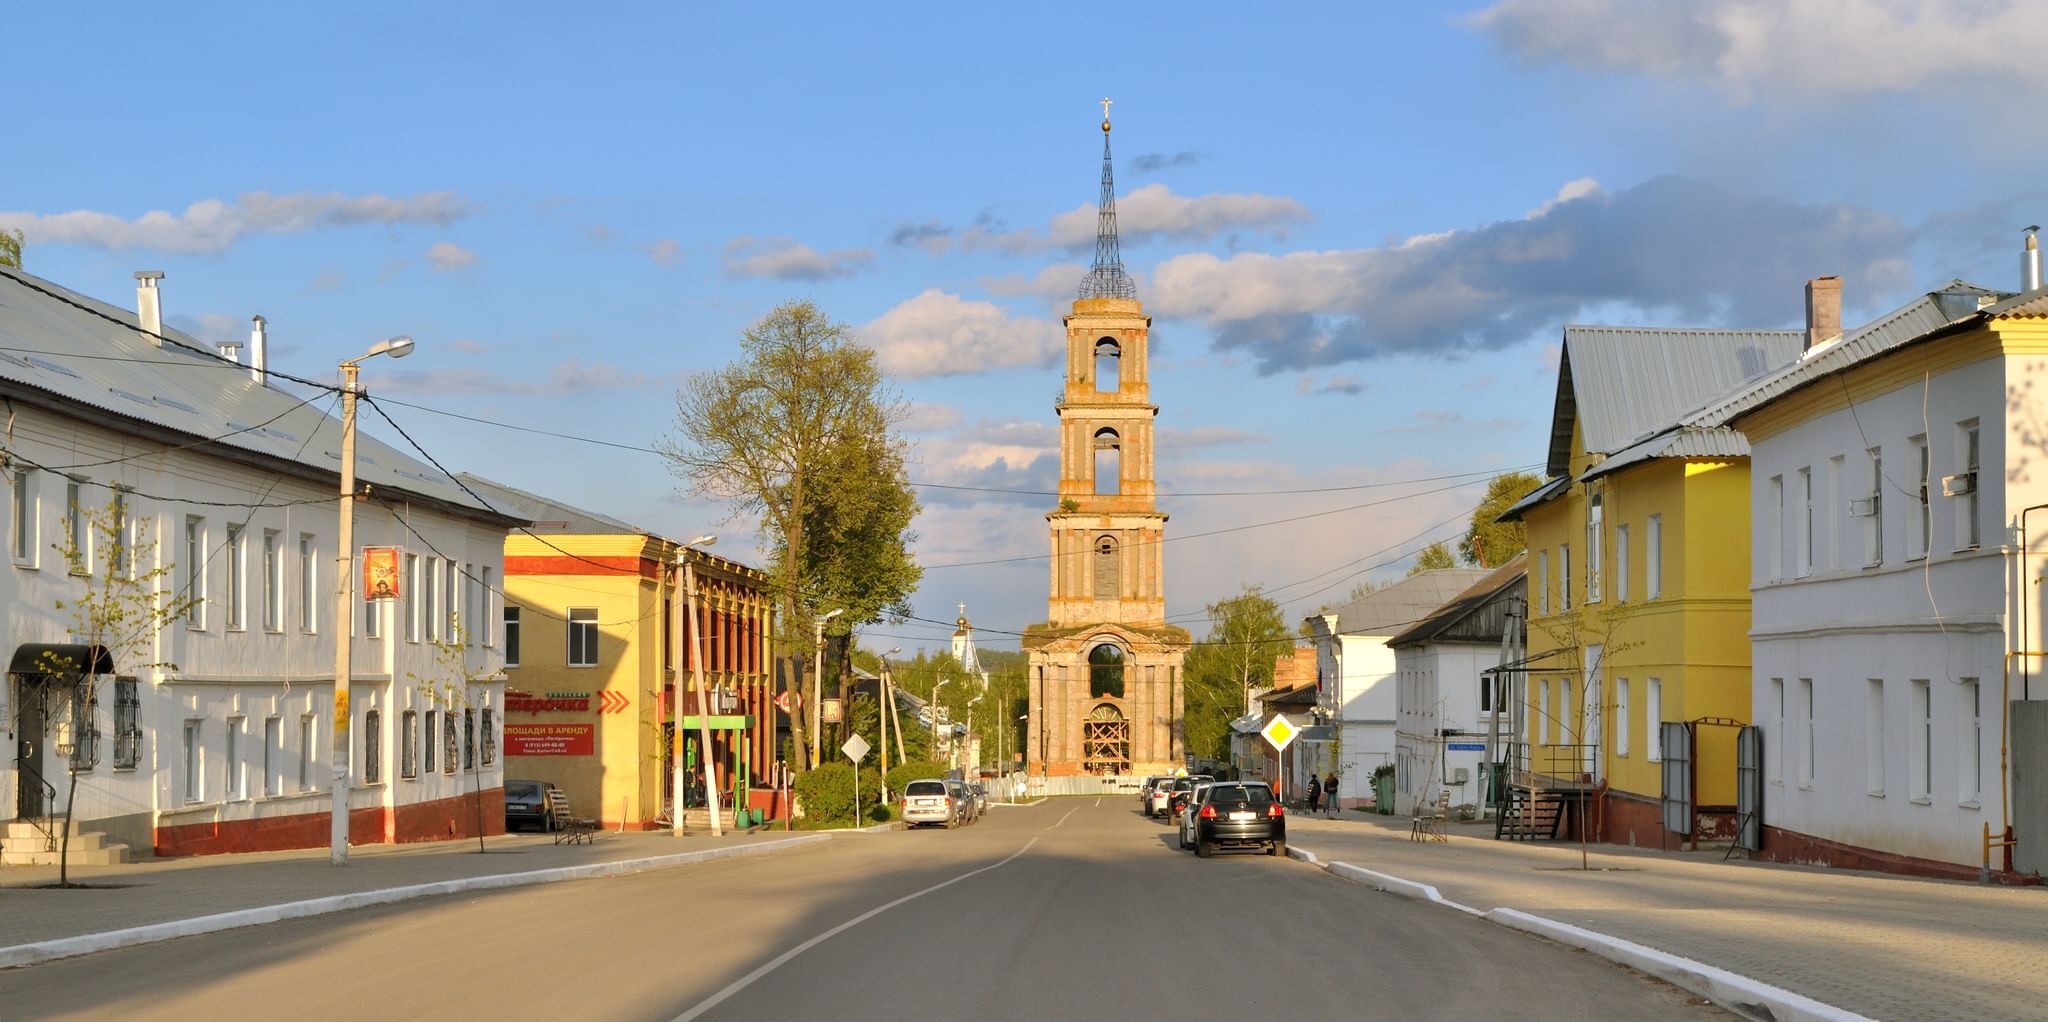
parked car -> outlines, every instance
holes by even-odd
[[[508,779],[504,782],[506,826],[507,832],[523,826],[536,826],[544,832],[554,831],[560,825],[549,806],[548,792],[557,788],[552,782],[516,779]]]
[[[1224,782],[1211,785],[1189,815],[1191,838],[1186,830],[1181,837],[1182,848],[1192,850],[1200,857],[1210,857],[1217,847],[1264,847],[1268,855],[1286,856],[1285,812],[1266,784],[1255,782]]]
[[[1168,820],[1176,818],[1182,807],[1187,804],[1189,796],[1197,785],[1212,782],[1214,778],[1208,775],[1191,775],[1176,778],[1167,794],[1163,808]]]
[[[1140,787],[1139,794],[1141,811],[1148,817],[1153,815],[1152,795],[1156,787],[1162,782],[1172,780],[1168,775],[1153,775],[1145,778]]]
[[[1193,824],[1194,816],[1212,782],[1203,782],[1194,787],[1186,800],[1175,814],[1175,820],[1179,831],[1180,847],[1191,847],[1193,840]]]
[[[921,779],[908,782],[905,786],[901,801],[903,819],[907,828],[914,829],[920,826],[935,825],[951,829],[959,825],[961,809],[956,805],[949,782],[939,779]]]
[[[964,781],[950,780],[945,782],[951,796],[956,802],[961,818],[960,823],[970,824],[976,821],[979,815],[979,808],[970,789]]]
[[[985,786],[980,783],[973,783],[968,786],[973,796],[975,811],[977,817],[987,809],[988,801]]]

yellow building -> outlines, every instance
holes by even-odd
[[[499,507],[535,523],[506,539],[504,645],[506,654],[505,751],[507,778],[551,782],[565,790],[575,813],[600,819],[606,827],[651,828],[673,795],[672,735],[678,685],[682,694],[687,807],[704,805],[683,607],[688,603],[676,559],[682,545],[636,526],[466,474],[461,480]],[[711,704],[712,760],[724,807],[741,797],[754,808],[775,811],[769,780],[786,721],[772,703],[770,639],[773,617],[765,573],[692,547],[687,551],[697,579],[701,652]]]
[[[1696,802],[1715,820],[1714,807],[1734,806],[1734,725],[1750,722],[1748,446],[1733,429],[1686,426],[1686,414],[1799,355],[1805,331],[1739,331],[1571,326],[1565,329],[1545,483],[1503,516],[1524,521],[1528,534],[1528,652],[1515,768],[1525,799],[1535,787],[1588,814],[1594,836],[1619,843],[1661,845],[1667,840],[1658,812],[1666,767],[1660,724],[1694,721]]]

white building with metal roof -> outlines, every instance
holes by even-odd
[[[287,387],[265,363],[263,322],[256,320],[249,365],[162,325],[158,274],[139,274],[137,310],[121,309],[12,269],[0,270],[0,450],[8,499],[8,561],[0,576],[10,673],[0,690],[11,749],[0,757],[0,808],[12,820],[3,847],[8,862],[44,853],[77,770],[73,819],[80,828],[158,855],[323,846],[329,838],[337,570],[337,533],[341,427],[333,388]],[[505,531],[518,520],[489,509],[430,464],[365,435],[358,438],[356,543],[401,548],[402,598],[352,608],[351,803],[354,842],[421,840],[503,829],[501,772],[496,751],[503,682],[494,621]],[[138,574],[161,568],[163,589],[192,599],[190,612],[132,641],[105,640],[108,656],[85,655],[109,674],[90,686],[92,702],[70,698],[77,685],[51,669],[42,648],[86,648],[71,609],[109,565]],[[60,552],[70,536],[91,548],[93,510],[119,508],[117,549],[93,551],[78,573]]]

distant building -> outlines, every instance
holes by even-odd
[[[337,558],[340,437],[332,396],[290,388],[273,375],[262,319],[255,320],[249,365],[162,324],[161,274],[138,274],[137,311],[122,309],[11,269],[0,271],[0,390],[10,420],[0,452],[9,499],[9,561],[0,570],[9,673],[0,693],[12,750],[0,759],[0,803],[9,810],[8,862],[43,853],[74,762],[81,771],[73,817],[82,829],[128,847],[169,855],[327,846],[332,813],[336,571],[358,572],[355,557]],[[357,843],[420,841],[501,832],[504,823],[499,734],[503,694],[496,601],[505,531],[519,520],[487,508],[426,462],[365,435],[357,437],[355,543],[402,548],[397,600],[359,602],[348,610],[353,669],[348,713],[351,840]],[[58,603],[75,601],[110,568],[166,569],[164,586],[197,602],[138,649],[93,656]],[[118,513],[118,548],[91,550],[81,576],[57,552],[69,537],[90,549],[89,511]],[[73,675],[50,670],[48,649],[106,673],[83,700]]]
[[[1488,745],[1497,751],[1511,734],[1502,729],[1508,724],[1507,707],[1492,698],[1487,672],[1501,662],[1504,635],[1521,620],[1526,554],[1513,558],[1386,643],[1394,652],[1397,679],[1395,813],[1409,814],[1449,789],[1453,805],[1487,806]]]

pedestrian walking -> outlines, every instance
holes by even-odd
[[[1339,778],[1336,772],[1332,771],[1328,776],[1324,785],[1324,796],[1327,815],[1334,817],[1338,814],[1340,807],[1338,801]]]
[[[1308,810],[1311,815],[1318,813],[1322,790],[1320,778],[1312,773],[1309,779],[1307,794]]]

